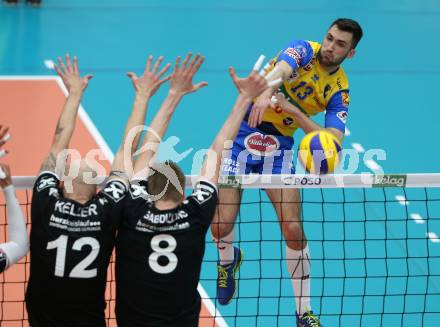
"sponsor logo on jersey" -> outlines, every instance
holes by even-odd
[[[302,68],[306,71],[311,71],[314,65],[314,60],[312,59],[311,61],[304,66]]]
[[[336,116],[337,116],[339,120],[345,124],[346,124],[347,118],[347,112],[345,111],[341,111],[337,113]]]
[[[234,173],[234,174],[238,173],[239,170],[241,166],[239,161],[238,163],[238,161],[231,158],[224,158],[223,161],[222,168],[222,172],[230,173]]]
[[[316,105],[321,108],[325,108],[325,105],[322,104],[319,98],[315,95],[314,94],[313,98],[312,98]]]
[[[275,136],[269,135],[265,135],[258,132],[254,132],[246,137],[244,141],[244,145],[249,152],[255,155],[262,156],[266,156],[271,155],[278,150],[280,145],[278,140]]]
[[[49,196],[52,196],[56,198],[59,198],[59,192],[57,188],[51,188],[49,191]]]
[[[47,188],[52,187],[56,187],[57,185],[57,180],[54,176],[48,177],[50,176],[40,179],[37,186],[37,191],[41,191]]]
[[[298,45],[294,47],[294,49],[302,58],[306,56],[307,55],[307,51],[305,47],[301,45]]]
[[[84,219],[70,219],[62,217],[58,217],[52,214],[49,221],[49,226],[71,232],[92,232],[101,230],[101,222],[96,220]]]
[[[387,174],[383,175],[375,175],[374,178],[372,187],[404,187],[406,184],[406,179],[407,179],[406,175],[400,175]]]
[[[342,104],[346,107],[348,107],[350,102],[350,100],[349,93],[347,92],[341,92],[342,102]]]
[[[131,184],[130,191],[130,192],[132,199],[142,198],[147,199],[148,197],[148,193],[146,189],[146,186],[137,184]]]
[[[297,66],[300,66],[301,61],[302,57],[300,53],[297,48],[288,47],[284,52],[285,54],[295,60]]]
[[[342,88],[342,86],[340,78],[338,78],[336,82],[337,85],[340,91]]]
[[[150,221],[145,222],[140,220],[139,220],[136,225],[135,229],[138,231],[149,233],[160,233],[173,231],[180,230],[189,229],[191,226],[189,222],[188,221],[178,222],[175,223],[170,225],[166,224],[151,224]]]
[[[326,98],[329,92],[331,92],[332,89],[330,85],[328,83],[324,88],[324,98]]]
[[[99,200],[98,200],[100,204],[104,206],[104,205],[108,203],[108,200],[107,199],[102,197],[103,198],[99,198]]]
[[[293,123],[293,118],[289,117],[287,117],[283,119],[283,123],[284,125],[289,126]]]
[[[198,183],[195,188],[192,195],[191,196],[200,204],[202,204],[210,199],[215,191],[216,190],[212,187],[206,184],[202,183]]]
[[[118,202],[125,197],[125,188],[124,184],[118,181],[112,181],[104,188],[103,193],[105,194],[116,202]]]
[[[300,75],[296,70],[294,71],[293,71],[291,75],[288,78],[286,82],[289,84],[290,84],[296,81],[300,76]]]

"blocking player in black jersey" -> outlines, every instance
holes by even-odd
[[[131,128],[142,123],[145,116],[145,107],[148,99],[166,79],[160,79],[168,67],[157,72],[162,58],[158,60],[150,72],[152,57],[148,59],[146,72],[140,77],[130,74],[138,96],[134,104],[132,113],[127,123],[124,139],[114,159],[111,176],[101,191],[96,194],[96,184],[86,178],[95,171],[82,160],[79,164],[79,172],[72,182],[73,191],[69,192],[60,180],[57,164],[57,159],[68,146],[75,126],[76,117],[80,101],[91,77],[90,75],[80,76],[76,57],[72,62],[67,55],[65,64],[59,57],[59,65],[56,69],[69,93],[59,119],[54,138],[49,154],[42,164],[40,173],[34,186],[31,213],[32,224],[30,240],[31,256],[30,276],[26,296],[26,301],[30,325],[34,327],[105,327],[104,311],[106,304],[104,297],[108,264],[114,244],[116,231],[120,221],[123,201],[127,191],[126,181],[117,174],[123,167],[123,150],[126,136]],[[71,161],[69,169],[76,163]],[[141,92],[136,89],[143,85]]]
[[[252,100],[267,88],[267,82],[254,71],[248,78],[239,79],[231,67],[230,71],[231,77],[240,93],[230,115],[215,139],[203,163],[201,177],[195,184],[193,193],[184,199],[185,176],[177,165],[171,162],[149,164],[154,156],[154,148],[160,143],[171,117],[179,102],[183,96],[198,89],[201,84],[193,85],[192,78],[204,60],[197,56],[191,61],[188,55],[181,66],[177,60],[172,77],[168,95],[152,123],[142,145],[151,149],[140,154],[135,164],[135,177],[131,180],[130,191],[125,202],[124,217],[117,237],[116,280],[117,284],[116,305],[116,315],[119,327],[189,327],[197,326],[201,304],[200,296],[197,290],[205,247],[205,236],[213,217],[217,202],[217,184],[221,155],[225,141],[233,139],[246,111]]]
[[[8,242],[0,244],[0,273],[17,262],[26,255],[29,249],[29,245],[24,217],[21,209],[15,194],[14,186],[12,184],[11,176],[9,166],[6,164],[0,164],[0,187],[3,191],[6,204],[6,214],[8,226]],[[0,140],[2,139],[1,132],[2,128],[0,125]],[[0,149],[2,144],[0,141]]]

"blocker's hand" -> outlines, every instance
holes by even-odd
[[[194,57],[190,63],[189,62],[192,56],[191,52],[187,54],[187,55],[181,67],[179,66],[181,58],[177,57],[174,68],[171,78],[170,83],[170,92],[180,95],[183,95],[194,92],[208,85],[208,83],[204,81],[194,85],[192,80],[194,76],[198,71],[203,63],[205,59],[198,54]]]
[[[65,86],[69,93],[74,92],[78,92],[82,93],[87,87],[90,79],[93,78],[93,75],[86,75],[81,78],[78,65],[78,60],[76,56],[74,56],[72,65],[71,59],[69,54],[66,54],[64,63],[61,57],[58,57],[58,65],[53,65],[57,73],[61,78]]]
[[[158,73],[158,70],[163,60],[163,56],[160,56],[155,63],[152,69],[151,69],[153,58],[154,57],[150,55],[147,61],[145,70],[142,75],[138,77],[134,72],[128,72],[127,76],[131,79],[136,92],[141,95],[146,96],[153,96],[160,87],[160,86],[171,78],[171,75],[164,78],[162,78],[171,65],[168,62]]]

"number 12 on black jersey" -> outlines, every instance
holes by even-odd
[[[71,278],[93,278],[97,276],[97,268],[91,269],[87,268],[92,264],[99,254],[100,248],[99,242],[94,237],[81,237],[74,242],[72,246],[72,251],[81,251],[84,246],[89,246],[91,249],[90,253],[73,268],[67,276]],[[54,275],[58,277],[65,277],[65,268],[66,256],[68,249],[67,247],[68,243],[68,235],[60,235],[57,239],[48,243],[46,249],[51,250],[56,249],[56,258]]]

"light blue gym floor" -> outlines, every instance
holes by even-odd
[[[440,30],[440,2],[431,0],[308,1],[282,0],[278,1],[238,0],[215,1],[67,0],[44,0],[42,9],[34,9],[21,5],[15,8],[0,7],[0,75],[52,75],[43,63],[67,52],[78,55],[82,72],[95,74],[83,102],[84,107],[113,151],[118,147],[133,97],[132,85],[125,73],[131,70],[141,73],[148,54],[163,55],[170,62],[190,51],[202,53],[207,59],[196,79],[209,81],[208,87],[185,98],[170,124],[167,136],[176,136],[181,140],[174,148],[179,154],[193,147],[192,154],[179,162],[187,174],[192,174],[193,154],[200,149],[207,148],[225,119],[237,94],[227,74],[227,66],[233,66],[245,75],[252,67],[259,54],[273,56],[292,38],[322,41],[330,22],[339,17],[349,17],[359,21],[365,31],[355,57],[343,63],[350,82],[351,101],[348,124],[351,135],[344,139],[344,148],[351,148],[353,143],[360,143],[364,149],[385,149],[387,160],[374,159],[388,173],[422,173],[439,172],[439,129],[440,113],[437,102],[440,68],[438,34]],[[312,304],[325,326],[436,326],[440,320],[440,243],[433,243],[426,238],[426,232],[440,233],[440,190],[376,189],[372,190],[317,190],[304,192],[303,216],[312,256]],[[294,303],[284,259],[284,246],[274,212],[263,192],[249,191],[244,195],[237,237],[246,257],[240,273],[238,298],[226,307],[218,307],[229,326],[294,326]],[[211,298],[215,298],[216,252],[213,243],[208,243],[202,274],[202,284]],[[163,88],[151,103],[148,119],[150,121],[167,89]],[[395,195],[405,195],[410,203],[404,207],[396,202]],[[417,212],[427,221],[417,225],[409,216]],[[364,164],[362,154],[356,173],[372,171]],[[318,116],[315,121],[322,124],[324,116]]]

